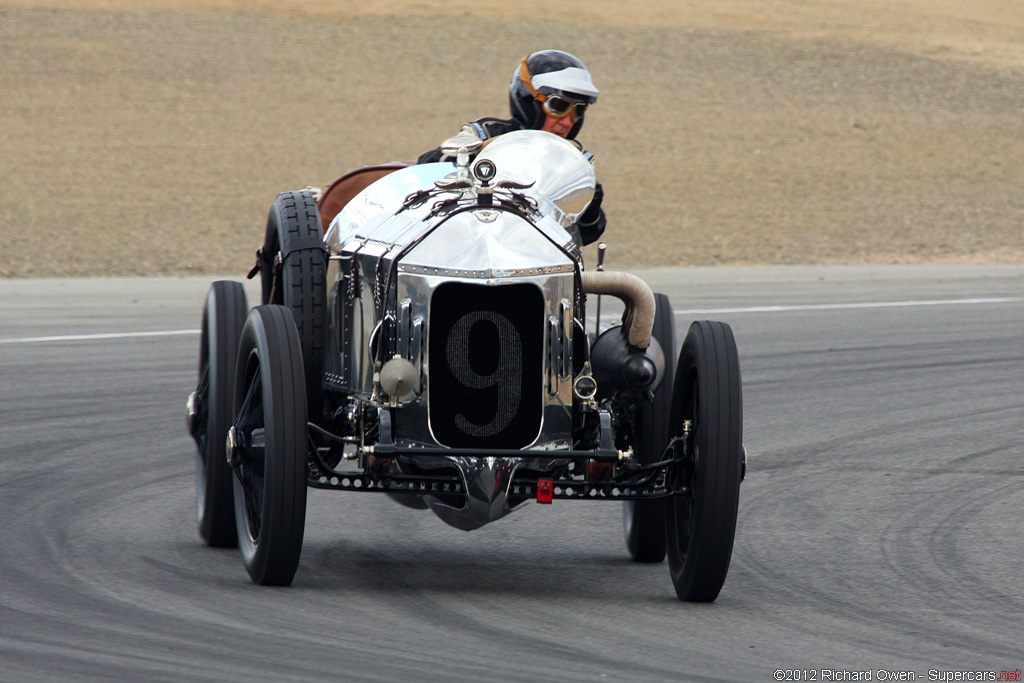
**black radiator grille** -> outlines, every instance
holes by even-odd
[[[522,448],[533,442],[540,429],[543,410],[544,300],[540,289],[532,284],[490,286],[460,283],[447,283],[439,286],[432,295],[429,330],[429,404],[431,428],[436,439],[443,445],[455,448]]]

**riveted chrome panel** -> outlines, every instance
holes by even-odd
[[[573,315],[571,304],[567,309],[562,306],[571,302],[574,289],[574,273],[566,273],[537,277],[496,279],[484,281],[400,272],[398,280],[398,296],[400,300],[409,300],[412,320],[422,317],[419,362],[413,361],[421,370],[421,392],[414,400],[403,405],[396,420],[395,431],[396,442],[402,444],[440,445],[429,425],[429,405],[427,399],[430,382],[430,356],[427,342],[427,321],[431,320],[430,309],[432,294],[442,284],[461,281],[474,284],[499,287],[505,284],[531,284],[539,288],[544,300],[544,313],[537,323],[545,326],[545,343],[543,371],[543,418],[540,430],[531,447],[542,447],[546,444],[557,444],[562,447],[571,442],[572,423],[571,418],[572,394],[570,381],[557,381],[549,388],[546,379],[550,375],[557,379],[563,368],[557,364],[549,374],[552,354],[546,331],[549,319],[558,320],[561,315]],[[556,363],[571,363],[571,333],[577,329],[571,324],[563,331],[561,324],[556,324],[555,355]]]
[[[515,213],[502,210],[494,221],[482,222],[471,212],[456,213],[425,235],[419,243],[402,258],[401,265],[407,269],[434,269],[445,274],[462,273],[459,277],[491,278],[512,277],[527,273],[543,274],[545,270],[570,270],[575,266],[565,252],[565,247],[571,240],[566,232],[567,241],[560,245],[538,231],[536,227]]]
[[[404,245],[427,226],[424,222],[431,208],[428,203],[418,208],[399,212],[407,196],[416,191],[434,187],[434,182],[455,171],[451,163],[436,163],[412,166],[390,173],[366,188],[354,197],[331,222],[325,240],[331,253],[341,253],[354,240],[364,239],[391,245]]]
[[[430,275],[457,278],[484,278],[488,279],[513,278],[573,272],[575,268],[571,265],[556,266],[541,268],[528,268],[505,270],[465,270],[400,264],[398,266],[399,272],[422,275]]]
[[[572,352],[571,339],[573,331],[574,314],[572,302],[569,298],[563,298],[559,305],[560,313],[560,341],[561,345],[560,354],[561,366],[559,372],[559,379],[570,379],[572,372]]]
[[[399,301],[398,308],[398,323],[395,332],[396,354],[411,361],[415,362],[411,357],[409,349],[412,333],[411,298],[404,298]]]

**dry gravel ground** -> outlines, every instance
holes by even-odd
[[[507,113],[506,82],[519,57],[535,49],[560,46],[587,61],[603,94],[580,138],[596,156],[606,195],[610,263],[618,267],[734,263],[1024,263],[1024,4],[1016,0],[650,0],[640,5],[608,0],[506,3],[426,0],[334,1],[150,0],[0,0],[0,277],[244,272],[251,265],[268,209],[278,191],[324,184],[354,167],[418,155],[455,131],[464,120]]]

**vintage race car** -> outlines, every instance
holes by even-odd
[[[304,534],[307,487],[385,494],[411,507],[431,510],[449,525],[468,531],[494,521],[532,500],[624,500],[625,544],[635,561],[660,562],[668,555],[671,578],[681,600],[714,601],[730,564],[741,481],[745,474],[739,360],[732,330],[722,322],[694,321],[676,359],[675,324],[669,300],[632,274],[585,269],[574,223],[594,196],[596,182],[590,159],[571,143],[546,132],[522,131],[498,137],[472,157],[464,148],[454,163],[396,164],[354,171],[326,190],[283,192],[273,204],[255,269],[262,279],[262,303],[250,311],[240,282],[213,282],[204,307],[198,385],[187,401],[188,427],[198,446],[197,509],[200,536],[213,547],[239,545],[251,580],[266,585],[290,585],[298,566]],[[622,323],[604,328],[585,319],[586,304],[603,294],[623,301]]]

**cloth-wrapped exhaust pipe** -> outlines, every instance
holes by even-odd
[[[650,346],[650,342],[655,314],[655,297],[649,286],[642,279],[629,273],[610,271],[581,271],[581,282],[584,293],[591,294],[606,294],[614,296],[622,300],[627,307],[626,326],[629,344],[644,350]]]

